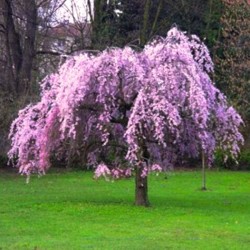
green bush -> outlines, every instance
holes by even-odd
[[[215,156],[214,166],[218,168],[233,170],[250,170],[250,149],[246,148],[248,149],[243,149],[239,156],[237,160],[238,162],[238,163],[233,160],[233,159],[229,157],[226,162],[225,160],[224,162],[224,156],[221,150],[217,150]]]
[[[250,170],[250,149],[246,149],[243,151],[242,152],[239,158],[239,162],[240,168],[238,169],[243,170]]]
[[[0,168],[6,167],[8,162],[8,159],[6,155],[0,155]]]

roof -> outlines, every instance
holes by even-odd
[[[68,37],[74,37],[79,36],[83,33],[86,35],[90,33],[91,29],[91,24],[86,22],[82,23],[61,23],[54,27],[52,27],[48,30],[47,35],[51,37],[61,38]]]

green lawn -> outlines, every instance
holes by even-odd
[[[52,172],[41,178],[33,177],[29,184],[25,184],[25,178],[16,174],[0,172],[0,249],[38,249],[130,249],[214,249],[218,250],[225,249],[250,249],[250,172],[226,172],[208,171],[208,191],[200,191],[201,181],[200,172],[194,171],[190,172],[172,172],[158,176],[150,176],[149,183],[149,195],[152,207],[146,208],[133,206],[134,192],[134,184],[133,179],[113,182],[107,182],[103,180],[93,180],[91,172],[68,172],[60,173]]]

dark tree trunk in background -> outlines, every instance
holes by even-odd
[[[4,0],[1,4],[3,12],[3,20],[4,32],[6,47],[6,54],[7,68],[5,74],[6,74],[6,78],[9,82],[7,87],[12,91],[14,95],[19,96],[29,92],[30,88],[31,74],[32,70],[32,66],[35,55],[35,39],[37,27],[37,8],[36,4],[34,0],[26,0],[23,5],[24,11],[22,18],[25,23],[23,27],[25,27],[24,30],[19,30],[14,20],[15,14],[14,16],[13,12],[12,0]],[[19,32],[23,32],[22,34]]]
[[[92,37],[92,41],[94,44],[97,43],[97,42],[99,38],[99,29],[101,18],[101,4],[102,0],[94,0],[94,17],[92,17],[92,24],[93,28]]]
[[[103,17],[105,14],[105,10],[107,3],[106,1],[102,0],[94,0],[94,15],[92,18],[92,40],[93,46],[99,48],[101,41],[102,38],[101,35],[103,31],[104,25],[102,21]]]
[[[148,33],[149,19],[150,8],[151,4],[151,0],[146,0],[144,9],[143,20],[142,29],[140,39],[140,43],[141,45],[145,45],[147,41],[148,37]]]
[[[155,33],[157,29],[159,19],[161,11],[162,11],[163,4],[163,0],[160,0],[158,5],[156,14],[154,20],[151,31],[149,37],[149,38],[153,36]]]
[[[17,94],[17,90],[18,84],[17,80],[18,78],[18,72],[20,71],[22,60],[22,50],[20,44],[20,39],[19,35],[16,30],[13,18],[13,13],[11,4],[12,0],[4,0],[2,3],[2,7],[4,15],[3,16],[3,20],[5,29],[5,33],[6,53],[7,69],[5,72],[7,81],[8,80],[9,81],[8,86],[10,90],[16,94]]]
[[[34,0],[26,0],[25,3],[26,17],[27,15],[26,26],[26,34],[25,34],[23,50],[22,57],[22,63],[18,79],[18,92],[19,94],[26,93],[30,92],[31,86],[31,76],[33,61],[35,57],[35,41],[37,25],[37,7]]]

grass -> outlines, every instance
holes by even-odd
[[[200,171],[181,171],[149,177],[149,195],[152,207],[146,208],[133,206],[134,192],[134,183],[132,179],[113,182],[107,182],[103,180],[93,181],[91,172],[66,172],[62,173],[52,172],[41,178],[32,177],[30,184],[25,184],[24,177],[4,172],[0,172],[0,249],[35,249],[39,250],[48,249],[148,249],[235,249],[243,250],[250,248],[250,172],[223,172],[209,171],[207,176],[208,180],[208,191],[200,191],[201,181]]]

